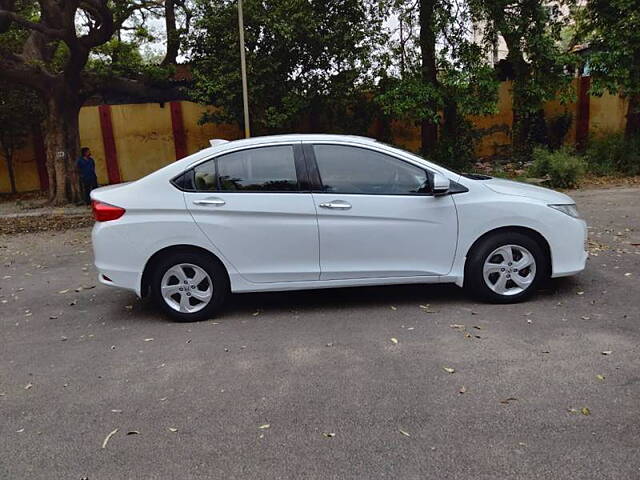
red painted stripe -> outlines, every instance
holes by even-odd
[[[49,187],[49,182],[46,164],[46,151],[41,129],[39,125],[33,127],[33,135],[35,155],[36,164],[39,180],[41,191],[48,191]]]
[[[186,157],[188,155],[186,137],[184,126],[181,103],[180,101],[170,102],[170,109],[175,151],[176,160]]]
[[[590,86],[591,80],[589,76],[579,77],[578,94],[577,116],[576,123],[576,146],[578,150],[584,150],[586,147],[589,135],[590,113]]]
[[[121,182],[121,178],[119,168],[111,115],[111,109],[110,105],[99,105],[99,115],[104,147],[106,164],[108,176],[108,180],[110,184]]]

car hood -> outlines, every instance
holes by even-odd
[[[565,204],[576,203],[568,195],[546,188],[519,182],[496,178],[492,178],[487,180],[482,180],[482,184],[497,193],[508,195],[512,195],[526,197],[536,199],[551,204]]]

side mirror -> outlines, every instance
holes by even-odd
[[[450,180],[443,175],[438,173],[433,173],[433,187],[432,189],[434,196],[438,196],[445,195],[449,191],[450,187]]]

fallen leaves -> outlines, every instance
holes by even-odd
[[[466,325],[462,324],[450,324],[449,327],[456,330],[463,332],[465,338],[474,338],[479,339],[482,338],[478,335],[474,333],[470,333],[467,329]],[[473,329],[480,330],[484,329],[481,326],[475,325],[471,327]]]
[[[580,413],[585,416],[587,416],[591,415],[591,410],[587,407],[583,407],[579,409],[578,409],[571,407],[566,410],[570,413],[575,414],[576,414]]]
[[[120,429],[116,428],[107,435],[103,441],[101,448],[105,450],[109,441],[119,430]]]

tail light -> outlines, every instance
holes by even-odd
[[[97,201],[93,199],[92,204],[92,210],[96,221],[100,222],[104,222],[108,221],[115,220],[121,217],[125,214],[126,210],[122,208]]]

